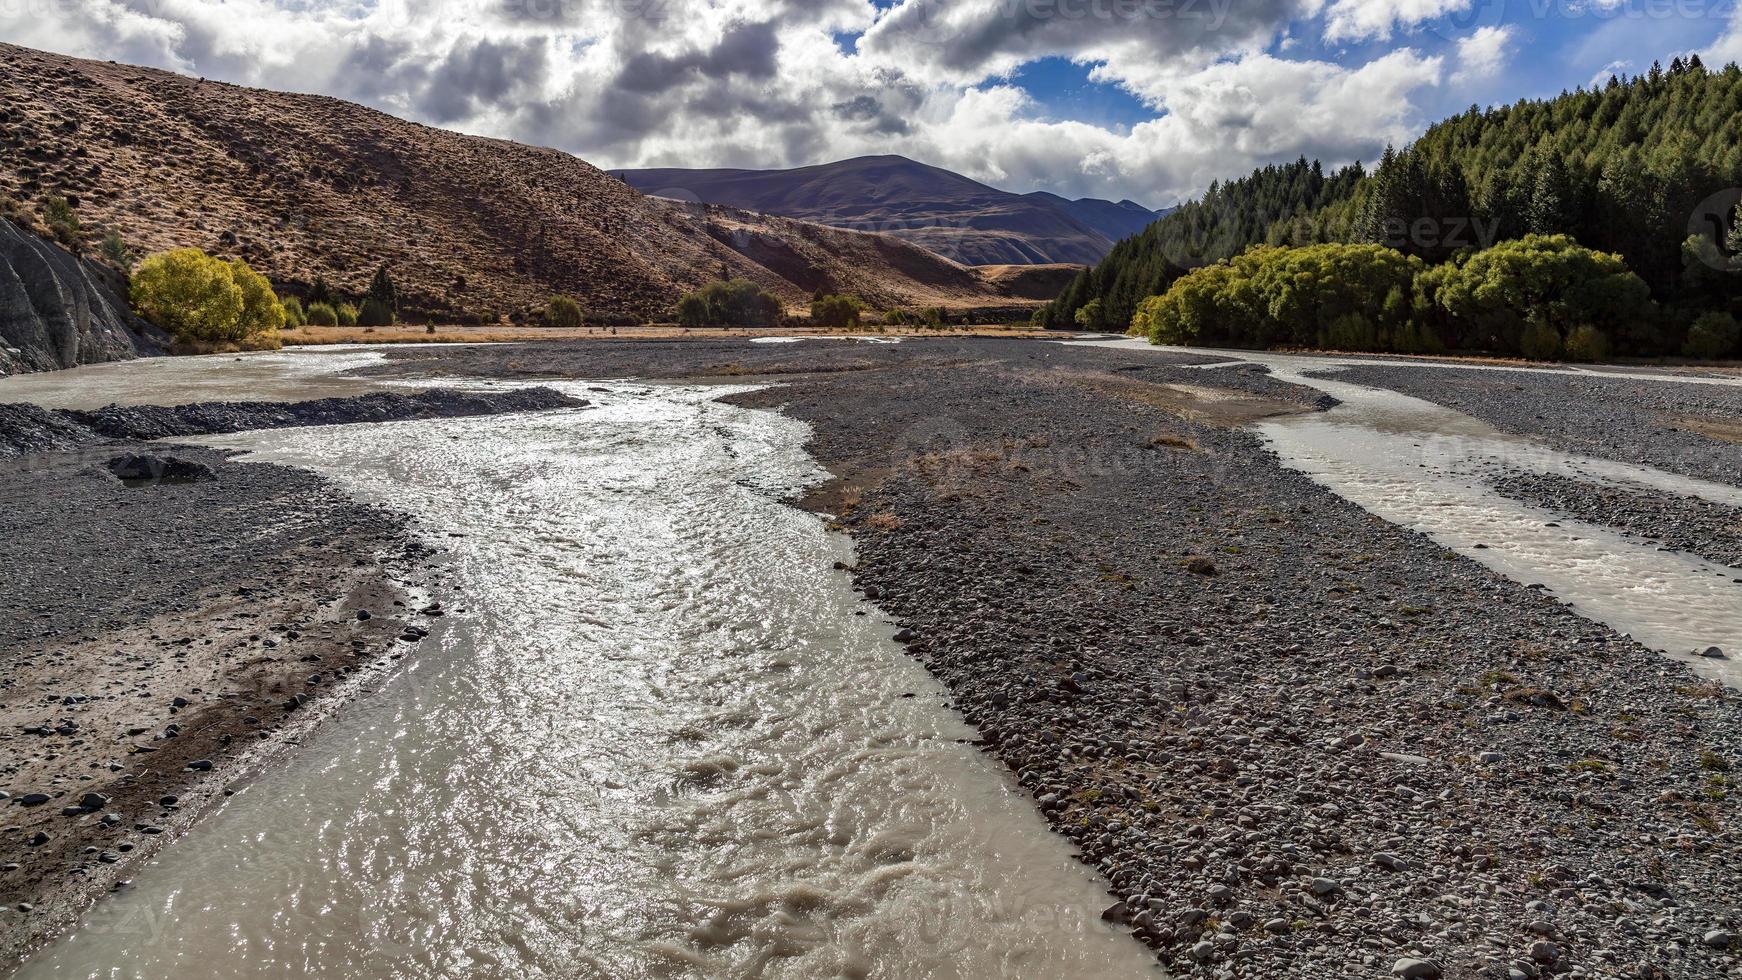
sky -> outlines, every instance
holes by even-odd
[[[1468,107],[1542,97],[1697,52],[1714,67],[1742,57],[1742,0],[0,0],[0,40],[72,55],[142,64],[243,84],[337,96],[431,125],[565,149],[601,167],[790,167],[871,154],[898,153],[1017,192],[1040,190],[1166,206],[1199,195],[1210,182],[1304,155],[1332,165],[1375,159],[1387,143],[1405,144],[1433,121]]]

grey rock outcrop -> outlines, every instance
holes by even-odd
[[[0,217],[0,374],[59,369],[159,353],[162,335],[129,311],[111,272],[78,257],[7,220]]]

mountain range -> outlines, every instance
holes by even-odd
[[[682,294],[718,278],[747,277],[799,308],[817,291],[854,293],[876,309],[938,307],[960,311],[1022,311],[1057,293],[1072,270],[971,269],[901,239],[723,207],[688,204],[647,196],[568,153],[430,128],[336,99],[255,89],[109,62],[83,60],[0,43],[0,193],[29,210],[53,195],[66,198],[89,233],[118,232],[137,255],[186,246],[248,261],[293,296],[317,280],[359,295],[378,266],[390,267],[404,306],[434,318],[457,320],[534,316],[554,294],[574,296],[596,320],[644,321],[668,316]]]
[[[949,171],[893,155],[864,157],[789,170],[699,169],[635,169],[610,171],[637,189],[664,198],[741,208],[849,229],[891,234],[965,265],[1036,264],[1093,264],[1106,256],[1116,242],[1136,234],[1167,212],[1155,212],[1131,201],[1071,200],[1046,192],[1015,195]]]

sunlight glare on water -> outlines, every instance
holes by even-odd
[[[282,769],[258,780],[93,911],[80,931],[28,962],[21,977],[1154,977],[1153,955],[1098,920],[1111,899],[995,764],[963,741],[974,733],[944,706],[943,690],[888,638],[892,631],[830,566],[851,554],[820,520],[779,501],[822,475],[802,450],[807,429],[795,421],[713,402],[724,389],[566,386],[595,407],[534,415],[254,433],[205,440],[325,472],[364,497],[409,510],[432,539],[449,543],[461,591],[410,668],[329,723]]]

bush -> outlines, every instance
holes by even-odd
[[[779,324],[784,309],[779,299],[749,280],[737,279],[729,282],[716,281],[696,292],[687,295],[678,303],[677,314],[679,324],[688,327],[714,326],[737,327],[769,327]]]
[[[99,247],[99,252],[103,259],[122,272],[131,272],[136,259],[117,230],[110,229],[105,234]]]
[[[85,233],[75,211],[64,196],[48,196],[43,201],[43,214],[45,222],[54,238],[69,250],[76,252],[82,251],[84,245]]]
[[[306,323],[311,326],[334,327],[339,326],[339,319],[337,311],[331,304],[322,302],[311,302],[306,310]]]
[[[283,299],[281,304],[284,310],[286,327],[298,328],[308,325],[308,316],[299,300],[294,297]]]
[[[0,218],[9,220],[16,224],[28,227],[32,223],[29,216],[20,202],[11,195],[0,192]]]
[[[1567,360],[1577,362],[1598,362],[1607,359],[1610,349],[1608,337],[1594,326],[1584,324],[1574,328],[1567,336],[1564,347]]]
[[[1519,346],[1520,351],[1527,359],[1543,361],[1552,360],[1558,357],[1562,349],[1562,339],[1558,330],[1550,324],[1536,319],[1527,324],[1520,337]]]
[[[1074,319],[1076,324],[1085,330],[1098,331],[1102,329],[1103,311],[1103,303],[1098,297],[1077,310]]]
[[[860,316],[864,305],[857,297],[849,295],[827,295],[812,300],[810,311],[812,321],[819,326],[827,328],[857,328],[860,324]]]
[[[1742,325],[1729,313],[1715,311],[1702,314],[1690,328],[1683,351],[1684,355],[1692,358],[1709,359],[1727,358],[1738,353],[1738,348],[1742,343]]]
[[[347,303],[341,303],[336,308],[336,313],[339,326],[352,327],[359,325],[359,310],[354,305]]]
[[[1234,258],[1180,275],[1166,293],[1145,299],[1135,311],[1128,329],[1157,343],[1260,347],[1289,346],[1431,354],[1448,348],[1492,350],[1546,360],[1566,353],[1579,360],[1606,358],[1612,339],[1622,338],[1635,349],[1649,346],[1655,311],[1643,281],[1625,268],[1619,257],[1585,249],[1566,236],[1531,236],[1432,267],[1389,247],[1375,244],[1322,244],[1297,247],[1257,246]]]
[[[1357,351],[1387,351],[1402,347],[1431,349],[1436,344],[1410,323],[1411,301],[1423,262],[1381,245],[1322,244],[1298,248],[1258,246],[1229,261],[1197,269],[1177,279],[1167,293],[1140,303],[1129,327],[1158,343],[1251,346],[1331,347]]]
[[[364,300],[360,309],[356,315],[356,324],[367,327],[381,327],[393,325],[396,321],[396,313],[386,301],[376,297],[371,297]]]
[[[182,341],[238,343],[274,339],[286,316],[269,283],[240,260],[226,262],[194,249],[182,249],[151,256],[142,262],[132,278],[132,301],[141,314]]]
[[[1587,324],[1637,350],[1649,347],[1654,311],[1645,282],[1627,269],[1620,256],[1586,249],[1566,235],[1528,235],[1521,239],[1502,243],[1441,270],[1430,297],[1459,333],[1457,346],[1467,349],[1518,350],[1530,356],[1546,347],[1548,329],[1555,331],[1557,348],[1561,334]],[[1522,336],[1530,325],[1537,325],[1529,351]]]
[[[311,308],[315,305],[325,305],[336,309],[340,301],[323,277],[318,274],[308,290],[307,303]]]
[[[578,302],[568,296],[553,296],[548,303],[543,317],[545,325],[553,327],[574,328],[584,326],[585,320],[583,310]]]

